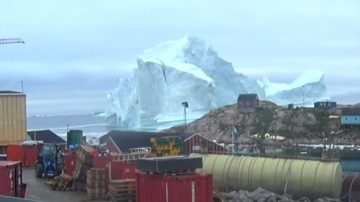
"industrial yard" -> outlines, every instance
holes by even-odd
[[[39,201],[50,201],[57,202],[72,201],[76,201],[80,202],[83,201],[87,201],[87,196],[85,192],[58,192],[51,190],[51,188],[45,183],[49,180],[47,179],[40,179],[35,177],[34,172],[34,168],[30,167],[28,167],[23,169],[23,177],[24,181],[27,185],[26,193],[25,198],[28,199]]]
[[[97,144],[89,144],[82,130],[71,129],[66,132],[66,141],[50,130],[28,131],[26,138],[22,131],[25,126],[24,117],[24,93],[3,91],[0,97],[3,101],[3,110],[13,109],[4,114],[11,114],[10,111],[19,112],[4,118],[9,124],[1,128],[2,132],[9,135],[1,137],[1,147],[4,153],[0,162],[0,174],[2,181],[0,188],[0,195],[22,198],[38,201],[102,201],[177,202],[277,201],[358,201],[360,196],[359,159],[360,149],[355,145],[337,145],[330,141],[324,142],[320,147],[309,143],[295,144],[291,141],[287,141],[290,137],[273,137],[269,135],[249,137],[251,141],[241,142],[235,125],[232,142],[216,142],[203,133],[188,130],[183,127],[193,127],[194,123],[179,127],[182,131],[172,129],[161,132],[128,131],[114,130],[101,136]],[[358,109],[338,109],[347,113],[338,113],[338,129],[357,130],[357,125],[343,121],[357,115]],[[241,105],[230,106],[239,114],[248,116],[260,114],[269,109],[262,104],[248,112],[241,112]],[[332,117],[333,109],[320,109],[321,114]],[[196,121],[197,125],[204,120],[208,121],[208,115]],[[210,112],[213,118],[218,121],[214,112]],[[12,130],[20,126],[21,130]]]
[[[178,0],[136,1],[66,0],[48,1],[0,0],[0,202],[360,202],[360,59],[360,0],[319,0],[315,1],[259,0],[223,1],[219,0],[189,1]]]

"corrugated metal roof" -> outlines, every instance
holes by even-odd
[[[50,130],[40,130],[36,131],[29,131],[27,132],[31,139],[34,140],[36,133],[36,140],[39,141],[43,141],[44,143],[61,144],[65,144],[66,142],[65,140],[60,137]]]
[[[342,109],[342,115],[353,116],[360,116],[360,108],[346,108]]]

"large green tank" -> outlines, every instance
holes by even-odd
[[[76,148],[80,146],[82,141],[83,133],[83,131],[81,130],[71,130],[67,132],[67,144],[68,148]]]
[[[278,193],[285,193],[290,194],[295,198],[306,196],[311,199],[322,197],[340,198],[342,179],[342,170],[340,164],[336,162],[324,162],[308,160],[300,160],[256,157],[235,156],[223,155],[207,155],[193,154],[190,156],[199,156],[203,158],[203,168],[201,172],[211,173],[215,183],[219,189],[224,191],[243,190],[247,190],[252,191],[259,187]]]

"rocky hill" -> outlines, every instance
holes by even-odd
[[[356,129],[350,130],[340,130],[340,118],[341,109],[327,110],[317,110],[313,108],[296,108],[290,109],[278,106],[270,102],[262,101],[260,109],[253,113],[240,113],[236,104],[230,105],[212,110],[201,118],[191,123],[167,129],[166,131],[177,132],[197,133],[210,139],[222,142],[231,142],[235,127],[239,132],[235,138],[237,142],[249,141],[251,137],[255,134],[263,135],[267,133],[274,135],[286,137],[289,140],[295,140],[306,143],[319,143],[334,137],[335,141],[339,143],[349,143],[353,144],[356,141],[360,142],[360,130]]]

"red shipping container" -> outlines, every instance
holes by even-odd
[[[119,161],[112,161],[109,166],[109,176],[110,180],[131,179],[136,179],[136,163],[130,163]]]
[[[12,196],[16,197],[20,197],[24,195],[23,191],[22,178],[22,169],[21,162],[19,161],[0,161],[0,195]]]
[[[72,176],[75,168],[75,164],[76,158],[77,158],[76,153],[64,153],[62,154],[63,162],[63,167],[64,173],[69,175]]]
[[[28,167],[26,166],[31,166],[36,165],[39,151],[39,147],[36,145],[27,145],[15,144],[13,145],[8,145],[7,148],[7,160],[10,161],[21,161],[23,166]]]
[[[14,144],[12,145],[8,145],[7,148],[7,160],[10,161],[19,161],[23,162],[24,156],[25,156],[25,152],[23,146],[19,144]]]
[[[112,158],[111,156],[94,156],[93,159],[93,168],[106,168],[107,165],[111,162]]]
[[[38,156],[39,152],[39,148],[38,145],[23,145],[24,157],[23,162],[23,166],[27,167],[29,166],[33,166],[37,164]]]
[[[156,175],[145,173],[137,173],[137,184],[136,189],[137,197],[136,201],[139,202],[206,202],[213,202],[213,185],[212,176],[209,174],[200,174],[178,175]]]

